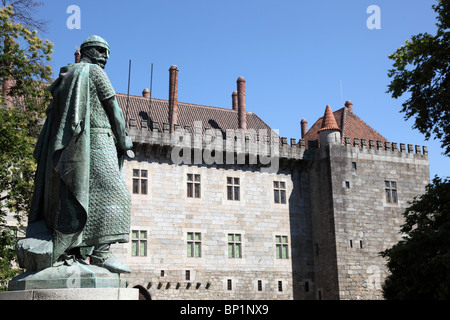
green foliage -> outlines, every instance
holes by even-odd
[[[417,300],[432,299],[445,300],[450,299],[450,180],[440,178],[436,176],[426,189],[426,193],[415,198],[411,205],[404,213],[405,223],[400,231],[405,234],[404,239],[390,249],[381,252],[381,256],[388,259],[387,266],[391,274],[387,277],[383,287],[383,294],[386,299],[393,300],[398,299],[402,300],[406,299]]]
[[[10,19],[13,14],[11,7],[7,7],[0,9],[0,78],[4,84],[5,81],[13,81],[13,85],[8,95],[16,98],[14,102],[15,107],[21,107],[22,111],[35,112],[37,116],[43,117],[46,104],[50,96],[48,90],[43,90],[45,85],[42,82],[51,82],[52,67],[48,64],[51,58],[53,44],[47,40],[43,40],[37,35],[37,31],[32,32],[22,25],[14,22]]]
[[[0,228],[0,291],[7,291],[7,284],[10,279],[19,274],[19,269],[12,268],[11,261],[14,261],[16,254],[11,244],[15,242],[15,236],[11,229]]]
[[[13,12],[10,7],[0,8],[0,77],[2,84],[8,83],[12,85],[9,90],[3,90],[3,94],[0,98],[0,240],[0,291],[4,286],[7,280],[16,274],[12,264],[15,254],[13,247],[15,240],[14,230],[7,223],[6,216],[11,215],[16,218],[18,227],[29,210],[33,191],[34,177],[36,166],[33,153],[40,127],[39,122],[45,115],[45,109],[49,102],[50,94],[45,88],[51,80],[50,76],[52,72],[51,67],[46,64],[51,60],[52,44],[39,38],[36,32],[31,32],[25,27],[12,21]]]
[[[450,156],[450,31],[450,1],[443,0],[432,6],[438,15],[437,30],[436,36],[425,33],[412,36],[411,40],[406,40],[406,44],[388,57],[394,61],[393,66],[388,75],[392,80],[388,87],[388,92],[396,99],[404,95],[409,97],[401,106],[406,119],[415,118],[414,128],[419,130],[427,140],[432,136],[440,141],[445,155]]]

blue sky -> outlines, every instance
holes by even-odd
[[[143,89],[150,86],[150,69],[153,62],[153,98],[168,99],[169,66],[177,65],[179,69],[179,101],[226,108],[231,107],[231,94],[236,88],[236,79],[242,75],[246,80],[247,111],[254,112],[273,128],[278,129],[281,136],[300,139],[300,120],[306,118],[310,127],[323,113],[328,103],[334,111],[340,109],[347,99],[353,102],[354,113],[392,142],[427,146],[429,150],[430,175],[450,176],[450,158],[442,155],[439,142],[435,140],[424,141],[424,136],[412,128],[413,120],[406,121],[400,112],[403,99],[394,100],[386,91],[390,81],[387,74],[393,62],[387,57],[413,35],[423,32],[435,33],[435,13],[431,7],[435,0],[328,0],[316,1],[284,0],[273,1],[265,0],[182,0],[124,1],[46,0],[44,6],[39,8],[38,17],[49,19],[48,32],[42,36],[54,43],[53,68],[55,78],[60,67],[72,62],[75,50],[89,35],[96,34],[106,39],[112,48],[106,70],[116,91],[127,94],[129,60],[132,60],[130,94],[141,95]],[[81,11],[81,29],[68,29],[67,21],[71,14],[66,12],[69,5],[77,5]],[[366,22],[373,15],[366,10],[371,4],[380,7],[381,29],[368,29]]]

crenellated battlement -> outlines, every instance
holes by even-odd
[[[223,131],[219,129],[207,128],[205,130],[199,125],[181,127],[177,125],[174,126],[174,132],[170,132],[170,125],[164,122],[161,127],[160,123],[154,122],[151,130],[147,130],[137,129],[132,119],[129,124],[129,134],[133,141],[135,154],[150,157],[151,153],[155,151],[159,156],[168,159],[177,154],[178,150],[184,150],[195,153],[197,152],[206,153],[222,152],[227,156],[234,154],[233,158],[240,157],[247,160],[249,164],[256,164],[254,159],[258,160],[263,157],[268,157],[289,160],[298,160],[303,159],[303,155],[305,151],[305,140],[298,141],[293,138],[289,140],[285,137],[278,136],[275,132],[262,129],[258,130],[249,129],[245,131],[241,129],[234,130],[230,129]]]
[[[174,125],[174,131],[170,133],[170,124],[153,122],[152,128],[145,128],[146,120],[141,124],[141,128],[137,130],[135,120],[129,119],[129,132],[134,144],[134,150],[137,156],[149,157],[156,154],[158,159],[170,159],[175,163],[186,163],[246,164],[267,166],[269,159],[271,164],[276,158],[282,163],[303,160],[314,160],[314,151],[318,149],[317,141],[307,141],[300,139],[281,137],[272,130],[257,130],[228,129],[224,131],[212,128],[202,128],[201,122],[194,122],[194,126],[184,126]],[[387,156],[402,156],[428,158],[428,148],[424,146],[393,142],[371,140],[345,137],[341,145],[352,149],[353,152],[373,152]]]
[[[354,138],[352,142],[349,137],[344,137],[344,145],[348,147],[348,146],[353,147],[357,147],[361,149],[378,150],[383,150],[387,152],[394,152],[405,153],[423,156],[428,156],[428,150],[427,146],[414,145],[410,144],[391,142],[386,141],[383,143],[382,141],[378,141]]]

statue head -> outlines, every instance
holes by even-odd
[[[110,53],[110,48],[107,42],[101,37],[96,35],[92,35],[85,40],[82,44],[80,48],[81,54],[81,61],[99,65],[100,67],[105,68],[106,63]]]

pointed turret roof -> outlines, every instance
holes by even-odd
[[[336,120],[331,109],[330,105],[327,105],[325,111],[322,122],[319,132],[325,130],[340,130],[336,122]]]
[[[341,131],[343,142],[346,137],[350,138],[353,143],[354,138],[378,141],[382,141],[383,145],[388,140],[378,132],[353,113],[352,103],[347,106],[342,108],[332,113],[335,123]],[[315,141],[319,142],[319,131],[326,127],[328,122],[325,118],[331,119],[332,120],[329,113],[327,117],[327,109],[325,115],[317,120],[305,134],[303,138],[306,144],[306,148],[308,148],[309,141]]]

